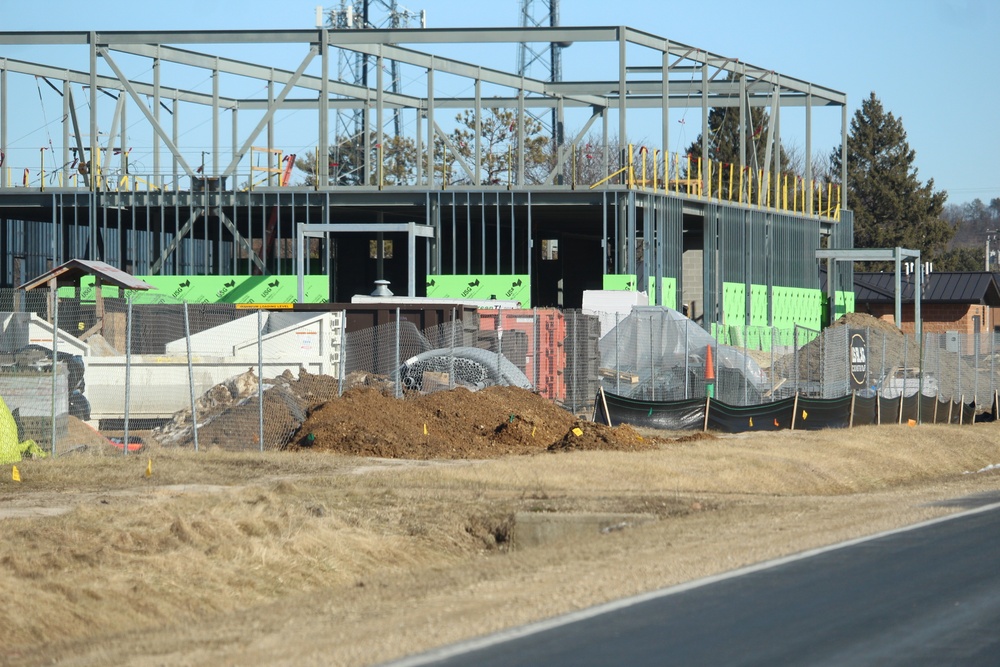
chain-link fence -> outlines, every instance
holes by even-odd
[[[445,389],[510,385],[531,389],[577,415],[592,415],[598,390],[642,401],[676,401],[710,396],[731,406],[749,406],[795,398],[826,399],[852,395],[890,399],[919,395],[976,404],[981,412],[991,408],[998,385],[996,335],[925,334],[923,343],[872,317],[868,326],[837,325],[820,332],[803,328],[716,327],[714,336],[673,310],[638,306],[628,313],[596,315],[557,309],[454,311],[437,325],[423,330],[398,310],[388,323],[348,332],[345,312],[245,309],[233,304],[136,304],[119,297],[92,303],[0,290],[0,374],[0,395],[7,409],[0,409],[0,459],[17,455],[9,452],[33,446],[37,452],[61,454],[103,433],[126,453],[147,437],[166,445],[264,450],[284,447],[312,409],[357,385],[373,385],[400,398]]]

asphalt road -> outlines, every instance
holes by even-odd
[[[953,517],[812,553],[745,569],[729,575],[653,593],[400,661],[397,665],[579,667],[593,665],[773,666],[780,665],[1000,665],[1000,504],[994,504]]]

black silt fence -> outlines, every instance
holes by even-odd
[[[595,402],[595,421],[666,430],[711,430],[728,433],[740,433],[749,431],[812,430],[881,424],[885,425],[907,423],[911,420],[927,423],[972,424],[975,417],[976,407],[974,403],[939,401],[933,397],[915,395],[888,400],[875,397],[843,396],[830,399],[791,397],[770,403],[750,406],[735,406],[713,399],[692,399],[677,401],[650,401],[626,397],[609,392],[602,395],[598,393]]]
[[[606,414],[610,419],[612,425],[627,423],[633,426],[666,430],[702,430],[704,426],[706,399],[692,399],[676,401],[645,401],[621,396],[611,393],[605,393],[605,400],[608,410]],[[605,421],[605,415],[600,395],[595,402],[598,422]]]
[[[794,428],[798,430],[817,430],[827,428],[848,428],[851,424],[851,412],[852,396],[849,395],[832,399],[799,398],[796,412]]]

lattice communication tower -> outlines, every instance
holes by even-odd
[[[518,47],[517,62],[517,73],[522,76],[529,76],[534,69],[535,73],[534,78],[555,82],[562,81],[561,51],[570,44],[557,42],[537,43],[521,42]],[[520,0],[519,23],[521,28],[544,27],[559,27],[559,0]],[[542,124],[546,132],[551,133],[555,150],[563,143],[563,129],[559,121],[557,111],[553,108],[550,119],[534,114],[530,114]]]
[[[401,6],[394,0],[341,0],[340,4],[331,8],[317,7],[317,24],[322,20],[330,29],[400,29],[426,26],[426,15],[423,10],[413,11]],[[338,58],[338,79],[343,82],[368,87],[370,69],[376,66],[373,56],[341,49]],[[362,110],[338,110],[336,114],[335,131],[335,143],[338,149],[345,139],[349,139],[359,147],[363,145],[365,133],[369,131],[367,125],[367,116]],[[389,72],[388,92],[400,93],[400,70],[398,61],[386,59],[385,66]],[[402,132],[399,109],[392,112],[392,131],[387,134],[398,137]],[[337,176],[342,175],[338,167]]]

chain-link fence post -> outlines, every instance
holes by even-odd
[[[621,389],[620,385],[621,381],[620,356],[620,313],[616,312],[615,315],[615,360],[616,382],[616,394],[621,395]]]
[[[502,344],[503,336],[503,310],[499,309],[496,310],[497,322],[497,340],[496,363],[496,374],[498,378],[503,377],[501,370]]]
[[[975,375],[973,400],[975,404],[978,404],[978,389],[980,369],[979,363],[979,359],[980,337],[978,331],[973,334],[974,338],[973,353],[974,351],[974,361]]]
[[[769,368],[770,382],[770,390],[769,395],[772,402],[776,400],[775,391],[776,391],[775,382],[775,378],[776,374],[775,369],[775,347],[779,334],[777,329],[773,325],[770,329],[770,342],[769,346],[770,364]]]
[[[961,351],[962,345],[964,342],[961,335],[959,335],[956,347],[957,384],[957,388],[956,395],[960,397],[963,395],[962,384]]]
[[[799,358],[798,329],[798,325],[793,325],[793,357],[794,367],[795,387],[795,391],[799,392],[800,385]]]
[[[394,357],[395,397],[399,399],[402,395],[400,366],[401,330],[401,315],[400,308],[396,307],[396,314],[395,341],[395,353]]]
[[[900,394],[901,397],[905,396],[905,392],[907,385],[907,378],[909,374],[908,359],[908,343],[909,337],[904,334],[903,342],[902,387]]]
[[[338,361],[339,372],[338,375],[338,397],[342,396],[344,391],[344,386],[346,371],[347,347],[347,338],[346,329],[347,311],[342,311],[340,322],[340,353]]]
[[[533,384],[535,392],[540,391],[539,387],[541,379],[540,345],[541,329],[541,325],[539,319],[537,306],[533,310],[533,348]]]
[[[454,380],[455,354],[457,331],[457,323],[456,310],[454,307],[451,314],[451,336],[449,362],[449,378],[448,383],[449,389],[454,389],[455,385]]]
[[[56,453],[57,429],[57,398],[58,392],[57,388],[58,370],[58,343],[59,335],[58,322],[59,308],[58,289],[51,289],[53,304],[52,345],[51,374],[52,372],[51,416],[50,448],[51,456],[55,457]]]
[[[650,374],[649,385],[649,400],[655,400],[655,371],[654,362],[653,339],[653,314],[649,312],[648,325],[649,351]]]
[[[123,456],[127,456],[129,451],[130,435],[130,406],[131,372],[133,309],[133,302],[131,292],[126,292],[127,308],[125,352],[126,352],[124,399]]]
[[[690,356],[689,349],[689,329],[690,319],[685,319],[685,324],[684,331],[685,335],[684,344],[684,386],[685,390],[684,397],[686,401],[689,397],[689,360]]]
[[[199,452],[198,435],[198,428],[197,409],[195,389],[195,382],[193,370],[188,302],[185,300],[183,304],[184,314],[184,329],[186,345],[186,352],[188,371],[190,402],[191,406],[192,434],[193,448],[195,452]]]
[[[884,386],[886,371],[886,352],[887,336],[883,331],[882,336],[880,375],[880,388]]]
[[[578,387],[577,382],[577,368],[578,364],[577,343],[578,334],[577,323],[577,311],[571,311],[572,319],[572,348],[573,370],[572,379],[573,383],[571,404],[573,414],[577,415],[577,391]]]
[[[260,452],[264,451],[263,406],[264,400],[263,395],[264,389],[263,366],[263,324],[262,309],[257,308],[257,329],[258,339],[257,343],[258,357],[258,435]]]
[[[747,374],[748,374],[748,349],[747,340],[749,336],[749,326],[745,324],[743,326],[743,383],[744,386],[743,405],[748,405],[749,401],[749,386]]]

